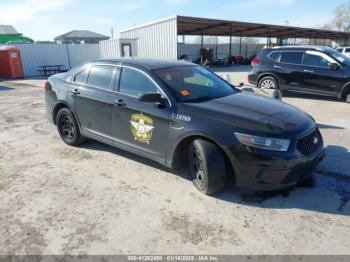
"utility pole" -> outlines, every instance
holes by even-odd
[[[114,39],[114,30],[112,26],[111,29],[111,39]]]

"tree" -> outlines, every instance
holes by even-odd
[[[320,29],[327,30],[333,30],[334,28],[334,23],[332,22],[328,22],[330,23],[327,23],[320,27]]]
[[[333,22],[336,28],[340,31],[349,32],[350,30],[350,1],[339,6],[335,9],[335,17],[333,20]]]

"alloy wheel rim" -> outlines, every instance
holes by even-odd
[[[61,117],[60,122],[60,127],[62,135],[67,139],[68,139],[72,140],[75,134],[75,129],[74,124],[72,120],[69,116],[65,115]]]
[[[273,81],[268,79],[269,80],[264,80],[261,84],[261,86],[262,88],[271,89],[275,87],[275,85]]]
[[[191,153],[191,164],[190,162],[192,180],[196,181],[196,185],[197,184],[199,188],[202,188],[204,184],[203,167],[202,159],[201,158],[199,153],[196,148],[193,148],[192,152]]]

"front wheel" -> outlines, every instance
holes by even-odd
[[[225,188],[226,182],[226,166],[225,159],[223,153],[219,147],[213,143],[209,141],[202,139],[195,139],[189,147],[188,158],[190,177],[195,187],[200,191],[207,195],[209,195],[221,192]]]
[[[350,103],[350,94],[347,94],[345,97],[345,101],[348,103]]]

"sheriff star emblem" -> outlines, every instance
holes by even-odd
[[[140,114],[133,114],[132,113],[130,122],[131,124],[131,130],[135,140],[140,142],[149,144],[150,141],[152,137],[152,132],[154,128],[153,124],[153,120],[149,117],[142,114],[142,113]]]

